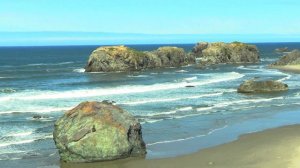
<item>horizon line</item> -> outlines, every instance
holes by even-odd
[[[174,45],[189,45],[198,44],[196,43],[131,43],[125,44],[125,43],[123,44],[66,44],[44,45],[0,45],[0,47],[64,47],[81,46],[122,46],[120,45],[129,46],[148,45]],[[298,42],[283,42],[277,41],[279,42],[252,42],[246,43],[248,42],[243,42],[241,43],[252,44],[278,44],[283,43],[281,44],[290,43],[300,43],[300,41]],[[232,43],[230,42],[223,42],[225,43]],[[215,41],[217,42],[221,42],[223,41]],[[214,42],[210,42],[208,43],[212,43]],[[233,40],[232,42],[234,42]]]
[[[113,34],[129,34],[148,35],[287,35],[291,36],[296,35],[300,35],[300,33],[298,34],[279,33],[169,33],[171,34],[165,33],[143,33],[139,32],[135,33],[127,32],[113,32],[89,31],[0,31],[0,33],[94,33]]]

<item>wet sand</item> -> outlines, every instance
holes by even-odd
[[[287,65],[283,66],[270,66],[270,68],[274,69],[278,69],[279,70],[292,72],[296,73],[300,73],[300,65]]]
[[[119,161],[104,162],[98,163],[70,164],[62,163],[60,167],[65,168],[130,168],[204,168],[277,168],[300,168],[300,125],[292,125],[268,130],[256,133],[249,134],[241,136],[238,140],[211,148],[205,149],[193,154],[171,158],[163,159],[146,160],[141,158],[118,160]]]

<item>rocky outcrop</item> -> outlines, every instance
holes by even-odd
[[[133,71],[154,68],[169,67],[173,67],[186,65],[190,63],[194,63],[195,61],[194,57],[185,53],[184,49],[176,47],[161,47],[154,51],[148,52],[142,52],[128,47],[122,46],[108,46],[106,47],[100,47],[93,51],[89,58],[88,63],[85,68],[85,72],[103,72],[126,71]]]
[[[273,92],[284,91],[288,90],[288,85],[278,81],[269,80],[265,81],[257,81],[253,79],[254,80],[248,80],[241,84],[238,89],[237,91],[240,93],[256,93]]]
[[[288,47],[284,47],[282,48],[277,48],[276,47],[275,52],[288,52],[289,51]]]
[[[106,101],[107,102],[83,102],[73,109],[67,112],[59,119],[55,123],[55,127],[53,135],[55,143],[58,149],[62,161],[69,162],[84,162],[103,161],[129,157],[134,156],[144,156],[146,153],[146,149],[145,144],[142,138],[141,125],[131,114],[112,104]]]
[[[270,67],[282,66],[291,65],[300,65],[300,51],[298,50],[293,50],[292,52],[288,53],[289,54],[283,56],[276,62],[271,64]]]
[[[220,42],[214,43],[201,42],[196,45],[193,49],[192,53],[193,53],[195,57],[199,59],[199,64],[203,66],[225,63],[256,63],[260,61],[259,58],[259,52],[256,46],[242,43],[239,42],[227,43]]]

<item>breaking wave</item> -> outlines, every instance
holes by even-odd
[[[238,79],[244,77],[244,75],[236,72],[232,72],[228,73],[224,73],[216,76],[214,76],[209,79],[198,81],[193,81],[188,83],[184,81],[183,82],[169,83],[161,83],[150,85],[129,85],[121,86],[113,88],[99,88],[93,89],[77,90],[57,92],[58,91],[36,91],[19,93],[3,97],[0,97],[0,101],[21,100],[41,100],[56,99],[79,98],[92,97],[108,95],[113,95],[128,94],[137,93],[152,92],[157,91],[168,90],[184,88],[187,86],[199,86],[228,81]]]

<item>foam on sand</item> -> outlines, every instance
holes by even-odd
[[[195,136],[183,138],[178,139],[170,140],[161,141],[152,143],[146,144],[147,146],[151,146],[159,144],[173,143],[183,141],[189,140],[202,137],[209,135],[215,132],[226,128],[227,127],[229,126],[226,125],[220,128],[214,129],[205,134],[203,134]]]

